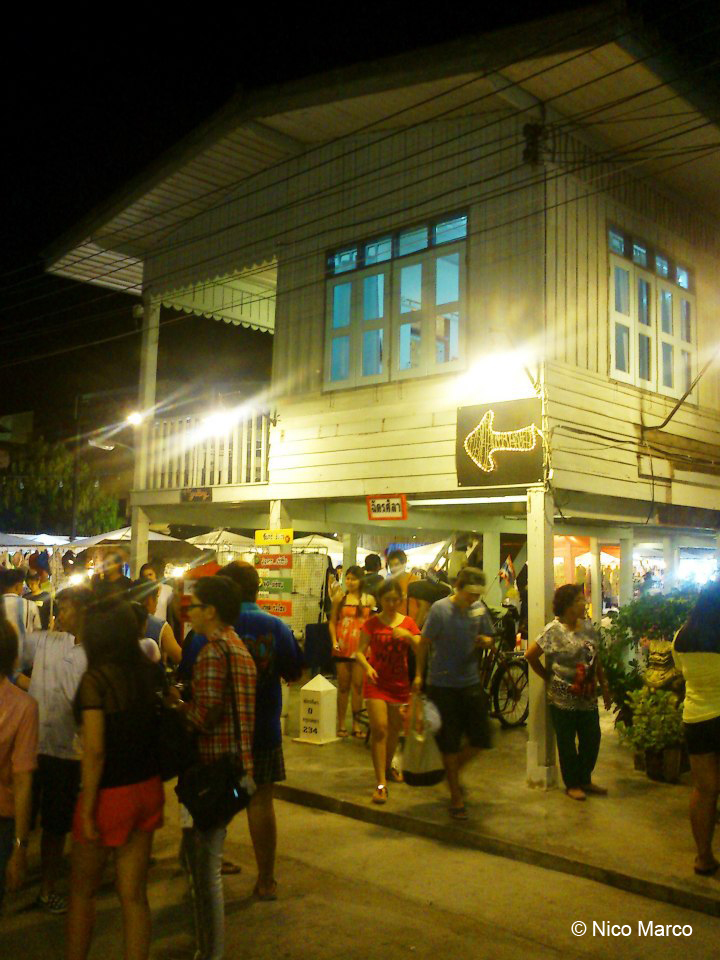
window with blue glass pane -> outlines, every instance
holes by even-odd
[[[377,274],[369,277],[365,277],[363,281],[363,317],[366,322],[382,318],[384,315],[384,274]]]
[[[342,336],[333,338],[331,352],[331,366],[330,377],[331,381],[343,381],[348,379],[349,375],[350,341],[348,336]]]
[[[618,371],[628,373],[630,370],[629,359],[630,331],[628,327],[623,324],[615,323],[615,366]]]
[[[689,290],[690,278],[688,270],[678,265],[676,268],[676,281],[678,285],[684,289]]]
[[[435,245],[467,238],[467,215],[437,223],[433,228],[433,241]]]
[[[623,234],[614,228],[609,228],[609,246],[611,251],[620,255],[624,255],[625,251],[625,240]]]
[[[437,305],[459,301],[460,293],[460,253],[455,253],[438,257],[436,261],[436,296],[435,300]]]
[[[333,321],[333,329],[339,329],[350,325],[351,307],[352,284],[348,282],[336,285],[333,290],[333,307],[332,311]]]
[[[638,278],[638,322],[648,327],[651,323],[650,316],[650,284],[642,278]]]
[[[674,350],[671,344],[664,342],[662,344],[662,382],[664,387],[672,388],[674,384],[674,372],[673,368],[674,362]]]
[[[630,278],[629,271],[620,267],[616,266],[614,271],[615,279],[615,308],[616,312],[629,316],[630,314]]]
[[[418,367],[420,362],[421,330],[419,324],[411,323],[406,323],[400,326],[399,337],[399,356],[398,365],[400,370],[409,370]]]
[[[331,268],[336,275],[356,268],[358,260],[358,251],[356,247],[336,252],[331,259]]]
[[[692,343],[692,323],[691,306],[690,302],[684,299],[681,299],[681,339],[688,343]]]
[[[667,290],[660,290],[661,321],[662,332],[672,335],[673,331],[672,300],[672,292]]]
[[[383,329],[377,329],[375,330],[365,331],[363,335],[362,354],[362,376],[376,376],[382,374],[383,338]]]
[[[683,375],[683,391],[685,392],[689,391],[693,381],[692,370],[692,358],[690,353],[686,351],[681,351],[681,359]]]
[[[670,272],[670,268],[668,259],[660,255],[656,255],[655,260],[655,269],[658,275],[667,278]]]
[[[368,266],[390,260],[392,257],[392,238],[389,237],[370,243],[365,246],[365,265]]]
[[[435,346],[436,360],[437,364],[447,363],[459,359],[459,313],[455,311],[436,316],[435,325]]]
[[[398,239],[398,255],[402,256],[423,250],[428,247],[428,228],[424,225],[423,227],[415,228],[401,232]]]
[[[638,338],[638,374],[640,379],[646,381],[651,381],[651,346],[650,337],[640,334]]]
[[[648,254],[647,247],[639,243],[635,242],[633,244],[633,261],[642,266],[647,266],[648,262]]]
[[[422,302],[422,264],[418,263],[402,268],[401,272],[400,289],[400,313],[409,313],[420,309]]]

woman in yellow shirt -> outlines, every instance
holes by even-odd
[[[677,633],[673,642],[673,656],[686,681],[686,693],[683,705],[683,717],[686,741],[690,759],[693,788],[690,803],[690,819],[697,852],[694,869],[697,875],[710,876],[716,873],[720,866],[712,851],[712,842],[717,813],[718,797],[720,793],[720,583],[715,582],[704,587],[686,623]]]

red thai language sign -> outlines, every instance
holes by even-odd
[[[382,521],[387,520],[407,519],[407,500],[404,494],[397,495],[367,496],[366,499],[369,519]]]
[[[293,554],[257,554],[255,557],[255,564],[257,568],[264,569],[291,569],[293,565]]]
[[[273,598],[265,598],[259,597],[256,602],[263,610],[277,617],[292,617],[292,601],[288,600],[280,600]]]

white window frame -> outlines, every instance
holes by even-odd
[[[323,390],[333,391],[390,381],[398,381],[438,374],[452,373],[464,367],[465,358],[468,238],[459,240],[430,246],[423,250],[364,268],[334,275],[326,279],[326,321]],[[455,253],[459,256],[459,300],[443,305],[440,311],[435,303],[437,260]],[[459,316],[458,329],[458,359],[443,362],[437,362],[435,333],[437,315],[441,313],[457,312]],[[417,263],[422,264],[421,308],[413,313],[400,314],[401,270]],[[383,328],[383,367],[380,375],[362,376],[362,338],[364,331]],[[418,321],[421,331],[419,366],[400,371],[400,328],[413,317]],[[365,322],[363,312],[363,285],[365,278],[378,274],[384,274],[384,318]],[[339,336],[350,336],[349,378],[331,381],[332,344]],[[336,286],[351,283],[350,327],[333,328],[333,292]]]
[[[610,378],[670,397],[680,398],[686,390],[682,357],[683,352],[689,353],[691,358],[691,381],[697,373],[697,342],[698,320],[695,294],[619,255],[608,251],[609,269],[609,318]],[[630,317],[615,311],[615,270],[616,266],[628,272],[630,285]],[[629,327],[629,372],[618,370],[616,366],[616,322]],[[639,375],[639,338],[641,334],[650,336],[652,350],[650,380],[641,379]],[[643,279],[650,284],[649,309],[650,325],[646,326],[639,321],[638,299],[638,279]],[[668,387],[663,384],[662,343],[673,345],[673,387]],[[662,328],[661,291],[669,291],[672,296],[672,334],[665,333]],[[681,300],[687,300],[691,308],[691,342],[681,340]],[[693,390],[688,399],[694,403],[695,394]]]

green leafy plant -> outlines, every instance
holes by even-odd
[[[632,692],[628,695],[627,702],[632,714],[632,725],[619,721],[617,727],[622,743],[631,747],[637,751],[659,752],[665,749],[680,746],[683,739],[683,728],[682,715],[677,696],[669,691],[662,690],[652,691],[646,687]]]
[[[600,638],[599,657],[612,699],[617,708],[618,713],[616,722],[632,723],[632,715],[628,700],[629,695],[643,687],[643,673],[639,656],[638,643],[628,634],[622,637],[616,637],[611,629],[600,629]]]
[[[650,594],[642,596],[623,606],[616,616],[608,632],[614,642],[624,642],[629,639],[638,642],[644,639],[671,641],[675,633],[684,623],[697,599],[697,591],[685,591],[668,594]]]

